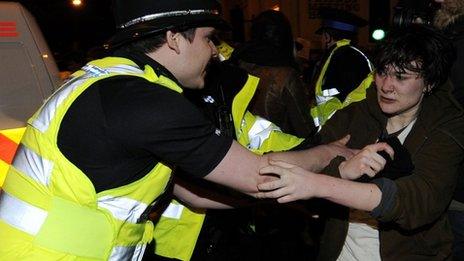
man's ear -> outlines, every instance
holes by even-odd
[[[327,35],[329,45],[330,44],[333,42],[335,42],[335,41],[332,35],[328,33],[326,33]]]
[[[180,53],[179,42],[181,34],[179,33],[175,33],[169,30],[166,33],[166,41],[169,48],[174,51],[178,54]]]

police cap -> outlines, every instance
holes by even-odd
[[[364,19],[354,14],[347,11],[342,10],[333,8],[322,8],[318,11],[322,21],[321,27],[316,31],[316,34],[321,34],[324,30],[328,28],[337,30],[349,33],[356,33],[359,27],[367,26],[367,21]]]

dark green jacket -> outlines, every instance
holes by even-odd
[[[380,249],[382,260],[445,260],[450,258],[452,241],[452,234],[445,213],[454,191],[457,176],[464,160],[464,125],[463,110],[451,96],[449,91],[452,85],[448,83],[438,88],[433,94],[423,98],[422,106],[415,124],[405,141],[404,145],[410,154],[415,168],[412,174],[393,180],[396,191],[393,206],[382,210],[382,215],[378,217],[380,234]],[[385,128],[387,120],[377,103],[375,85],[368,89],[366,100],[354,104],[339,112],[325,125],[320,134],[324,142],[333,141],[349,133],[351,137],[348,146],[361,149],[368,144],[374,143]],[[329,203],[326,213],[327,220],[321,244],[319,260],[336,260],[343,246],[348,227],[348,208]],[[325,170],[329,175],[338,175],[338,166],[342,159],[336,157]],[[382,199],[387,196],[388,192],[382,191]]]

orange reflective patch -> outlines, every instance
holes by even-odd
[[[16,151],[18,146],[19,145],[4,135],[0,133],[0,159],[9,164],[11,164]]]

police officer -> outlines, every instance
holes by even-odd
[[[189,102],[181,95],[183,88],[200,89],[204,86],[204,75],[211,57],[218,54],[211,38],[216,28],[223,28],[225,24],[218,14],[215,0],[172,1],[168,0],[114,0],[114,14],[119,30],[109,44],[116,50],[112,56],[90,62],[77,72],[29,119],[27,128],[7,176],[0,197],[0,260],[53,260],[57,259],[138,260],[153,237],[153,223],[147,219],[147,208],[164,193],[174,167],[182,169],[191,177],[202,178],[251,194],[257,193],[257,184],[265,177],[259,176],[259,168],[267,166],[270,159],[287,161],[315,171],[319,170],[338,154],[351,155],[344,147],[332,144],[305,151],[258,156],[250,152],[229,137],[224,136]],[[245,127],[264,137],[273,134],[250,121],[254,125]],[[244,146],[257,145],[263,140],[257,137]],[[247,140],[250,132],[240,132]]]

